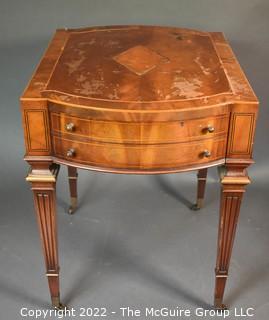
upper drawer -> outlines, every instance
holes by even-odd
[[[74,116],[70,116],[64,113],[56,113],[52,112],[51,117],[52,131],[67,134],[69,139],[74,139],[85,138],[96,141],[120,143],[134,143],[138,144],[159,143],[184,142],[195,140],[206,139],[218,135],[226,134],[228,130],[228,122],[229,124],[228,114],[212,117],[193,119],[181,121],[161,122],[149,123],[151,122],[123,122],[105,121],[84,119]]]

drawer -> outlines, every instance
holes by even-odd
[[[51,124],[53,133],[60,133],[68,139],[88,139],[103,142],[125,143],[146,144],[152,143],[153,144],[179,142],[185,142],[194,140],[207,139],[219,135],[227,134],[229,120],[227,114],[219,116],[180,121],[162,122],[156,122],[152,123],[148,122],[121,122],[107,121],[91,120],[67,115],[63,113],[51,113]]]
[[[176,168],[198,164],[207,163],[225,158],[226,144],[226,136],[186,143],[154,144],[145,145],[104,143],[102,142],[82,142],[74,141],[57,136],[53,136],[54,155],[59,158],[74,162],[93,166],[110,168],[135,169]]]

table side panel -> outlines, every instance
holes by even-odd
[[[44,103],[31,103],[26,107],[22,107],[22,118],[24,130],[25,143],[26,149],[26,155],[41,156],[46,156],[51,154],[51,137],[49,116],[46,104]]]
[[[255,127],[256,127],[258,104],[236,104],[233,108],[230,119],[229,132],[228,139],[227,154],[227,158],[240,159],[252,159],[252,154],[254,141]]]

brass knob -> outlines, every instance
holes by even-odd
[[[66,154],[67,157],[73,157],[75,154],[75,150],[72,148],[68,150]]]
[[[211,152],[208,150],[204,150],[203,152],[203,156],[207,158],[209,158],[211,156]]]
[[[215,130],[215,129],[212,125],[208,125],[206,129],[209,133],[213,133]]]
[[[66,130],[72,132],[70,131],[74,131],[75,127],[74,123],[70,122],[71,123],[67,123],[65,126]]]

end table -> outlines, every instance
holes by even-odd
[[[206,32],[177,28],[146,26],[110,26],[79,29],[63,29],[57,30],[20,100],[24,127],[26,151],[25,160],[32,166],[26,179],[31,183],[43,249],[50,292],[53,306],[60,308],[59,271],[55,196],[57,175],[60,165],[68,166],[71,201],[69,212],[73,213],[77,204],[77,168],[127,174],[151,174],[174,173],[192,170],[198,170],[198,185],[197,200],[194,210],[202,206],[206,181],[207,168],[215,166],[221,167],[221,194],[219,232],[218,237],[214,302],[215,308],[224,308],[223,297],[242,196],[250,181],[246,169],[252,162],[253,140],[258,107],[258,101],[223,34],[219,32]]]

